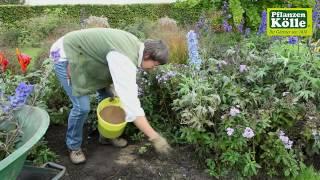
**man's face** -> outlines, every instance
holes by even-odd
[[[142,65],[141,67],[143,68],[141,69],[148,70],[146,71],[154,69],[156,67],[160,64],[158,61],[156,61],[149,59],[145,59],[147,60],[143,60]]]

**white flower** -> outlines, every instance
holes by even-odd
[[[288,95],[289,94],[291,93],[289,92],[283,92],[282,95],[283,97]]]
[[[316,129],[312,129],[312,135],[315,136],[317,135],[317,130]]]

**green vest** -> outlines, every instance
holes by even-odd
[[[70,32],[64,36],[63,43],[65,53],[68,59],[70,70],[70,75],[72,87],[72,94],[75,96],[81,96],[90,94],[95,92],[96,90],[107,87],[112,84],[112,80],[107,63],[106,56],[109,52],[114,50],[125,55],[138,67],[139,50],[142,42],[138,40],[135,36],[125,31],[108,28],[92,28]]]

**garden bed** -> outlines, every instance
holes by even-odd
[[[149,151],[142,154],[138,152],[140,147],[144,146],[144,143],[139,143],[137,144],[130,142],[126,148],[121,149],[111,146],[98,144],[97,134],[93,134],[91,138],[84,144],[84,150],[87,156],[87,163],[75,166],[69,160],[67,149],[65,146],[65,138],[66,126],[58,125],[50,126],[50,127],[46,135],[48,145],[53,151],[59,155],[59,163],[67,168],[67,173],[63,179],[125,179],[134,180],[132,179],[146,180],[151,178],[156,179],[213,179],[203,170],[206,168],[196,167],[199,163],[194,160],[192,156],[194,154],[192,149],[187,147],[177,147],[170,158],[159,157],[155,152]]]

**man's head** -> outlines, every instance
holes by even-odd
[[[148,70],[148,69],[152,69],[157,66],[160,65],[166,64],[168,61],[168,48],[164,42],[160,40],[155,40],[149,39],[144,42],[145,49],[144,47],[144,50],[143,55],[142,68]]]

